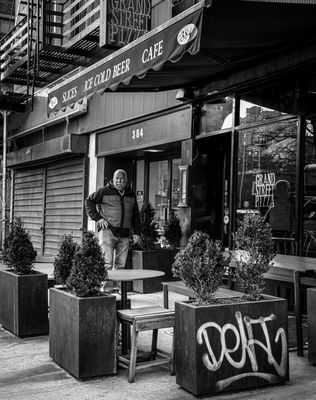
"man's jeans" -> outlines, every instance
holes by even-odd
[[[123,237],[115,236],[110,229],[105,229],[100,231],[101,237],[101,241],[105,259],[105,269],[123,269],[125,266],[128,254],[129,244],[129,238]],[[111,291],[111,289],[119,290],[119,283],[115,281],[107,281],[104,287],[105,291]]]

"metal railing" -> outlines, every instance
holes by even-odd
[[[73,46],[77,42],[97,28],[100,24],[100,0],[69,0],[64,4],[63,17],[62,47],[67,48]]]
[[[100,0],[66,0],[62,1],[54,0],[47,0],[43,2],[43,26],[44,46],[55,46],[67,49],[73,46],[82,39],[87,36],[99,26],[100,22]]]
[[[30,35],[30,30],[33,31],[36,27],[30,26],[31,22],[26,15],[11,31],[0,40],[0,50],[1,80],[3,80],[10,72],[12,68],[16,68],[22,63],[24,63],[29,55],[29,51],[34,51],[36,42],[34,35]]]

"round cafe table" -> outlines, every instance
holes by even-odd
[[[115,270],[108,270],[108,276],[107,280],[114,281],[121,281],[121,305],[122,309],[127,309],[127,282],[147,279],[154,278],[165,275],[165,273],[161,271],[156,270],[140,269],[119,269]],[[122,354],[128,354],[128,327],[124,324],[122,324]]]

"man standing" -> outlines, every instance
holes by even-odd
[[[135,194],[128,185],[126,171],[119,169],[114,172],[113,181],[109,182],[106,186],[93,193],[87,198],[85,203],[88,216],[93,220],[97,222],[98,231],[102,231],[102,245],[105,255],[105,263],[106,269],[116,269],[125,267],[129,246],[129,238],[132,232],[133,243],[137,243],[139,241],[141,229],[141,224],[138,206]],[[112,291],[108,282],[104,291]],[[118,292],[118,285],[112,289]]]

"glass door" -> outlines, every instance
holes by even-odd
[[[212,239],[217,239],[221,240],[226,248],[228,246],[229,236],[229,225],[230,221],[229,210],[229,184],[230,162],[230,150],[231,134],[222,134],[213,136],[196,141],[196,152],[198,156],[193,162],[192,166],[191,183],[191,203],[192,231],[196,230],[200,230],[209,234]]]
[[[176,209],[179,202],[179,197],[180,189],[179,184],[180,178],[178,165],[182,164],[180,159],[162,159],[164,160],[150,161],[148,163],[148,201],[151,203],[155,210],[155,222],[156,220],[158,230],[162,230],[166,221],[168,218],[170,208]]]

